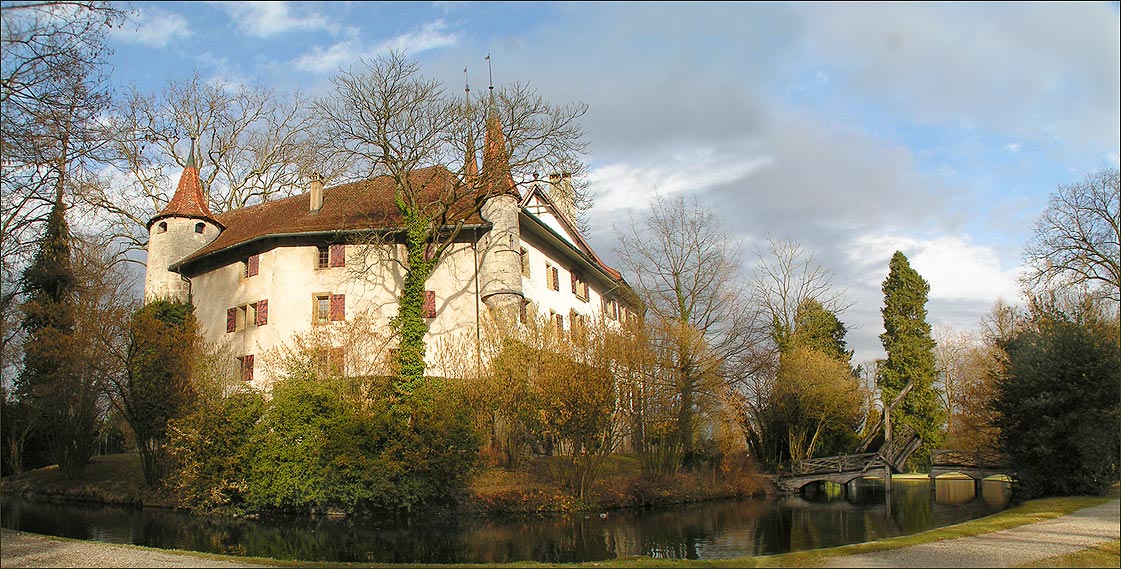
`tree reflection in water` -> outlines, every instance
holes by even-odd
[[[100,507],[0,498],[0,517],[3,527],[48,535],[233,555],[309,561],[409,563],[491,563],[533,561],[556,563],[605,560],[634,555],[673,559],[714,559],[769,554],[853,543],[918,532],[979,517],[1008,506],[1009,482],[988,479],[982,483],[982,499],[977,501],[971,480],[948,482],[940,479],[932,492],[926,480],[895,480],[892,493],[884,494],[882,480],[864,479],[843,487],[834,484],[808,488],[800,495],[711,502],[668,508],[614,511],[604,518],[598,512],[556,516],[461,517],[451,514],[417,516],[410,518],[263,517],[256,520],[201,517],[167,510]]]

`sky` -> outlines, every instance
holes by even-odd
[[[1033,225],[1057,186],[1079,182],[1102,167],[1118,167],[1121,135],[1121,30],[1118,3],[644,3],[134,2],[135,20],[111,34],[113,83],[152,92],[194,74],[229,85],[256,84],[321,96],[339,69],[359,68],[361,59],[400,49],[421,65],[422,74],[461,89],[465,66],[476,94],[486,86],[488,53],[495,84],[527,83],[553,103],[584,102],[589,108],[582,121],[588,145],[589,182],[596,203],[588,213],[590,244],[610,263],[617,263],[617,232],[646,210],[654,196],[678,197],[714,211],[738,245],[746,280],[764,236],[796,240],[834,275],[834,284],[850,306],[841,315],[856,364],[882,357],[882,285],[892,253],[901,250],[930,285],[928,320],[936,329],[975,330],[996,301],[1022,302],[1016,279]]]

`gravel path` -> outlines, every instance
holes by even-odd
[[[1115,500],[1108,503],[1080,510],[1068,515],[1041,522],[974,536],[935,542],[880,552],[832,558],[826,567],[1014,567],[1055,556],[1069,554],[1108,541],[1121,539],[1121,500]]]
[[[0,533],[0,566],[6,569],[10,567],[107,567],[184,568],[190,567],[227,568],[263,567],[259,565],[228,561],[190,554],[161,550],[88,541],[68,540],[3,529]]]
[[[827,567],[1012,567],[1059,555],[1069,554],[1111,540],[1121,539],[1121,500],[1115,500],[1105,504],[1081,510],[1055,519],[980,535],[913,546],[882,552],[831,558]],[[184,553],[87,541],[66,540],[4,529],[0,531],[0,567],[216,567],[259,567],[263,566]]]

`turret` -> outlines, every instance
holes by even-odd
[[[481,210],[482,217],[493,225],[484,240],[484,249],[479,268],[480,294],[483,301],[495,317],[501,321],[512,322],[517,316],[523,300],[520,249],[519,198],[511,173],[506,144],[492,92],[488,113],[481,178],[487,198]]]
[[[195,146],[192,138],[190,154],[180,178],[176,192],[166,207],[148,222],[149,238],[144,300],[146,304],[159,299],[190,301],[190,283],[179,274],[168,270],[169,265],[187,256],[213,241],[223,229],[210,211],[203,193],[195,158]]]

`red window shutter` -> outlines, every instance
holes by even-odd
[[[425,293],[423,310],[424,314],[424,318],[436,318],[436,309],[435,292],[431,290],[426,290]]]
[[[247,264],[248,264],[247,271],[247,276],[256,276],[259,272],[259,255],[252,255],[248,257]]]
[[[570,276],[572,293],[575,294],[577,293],[577,278],[576,273],[570,272]]]
[[[256,326],[265,326],[268,322],[268,299],[258,301],[257,306],[257,313]]]
[[[430,261],[434,258],[436,251],[436,247],[434,243],[430,243],[425,247],[424,260],[426,261]]]
[[[245,355],[243,362],[244,371],[243,369],[244,379],[247,381],[252,381],[254,377],[254,355]]]
[[[559,270],[555,267],[551,267],[551,278],[552,280],[550,288],[555,291],[559,291]]]
[[[563,334],[564,330],[564,318],[562,314],[557,314],[556,317],[557,334]]]
[[[226,329],[227,333],[231,333],[236,331],[237,309],[236,307],[234,308],[229,308],[227,311],[227,316]]]
[[[336,295],[332,294],[330,298],[329,316],[331,321],[341,321],[345,320],[345,295],[341,294]]]
[[[345,267],[345,244],[332,244],[330,247],[329,258],[330,256],[329,267]]]

